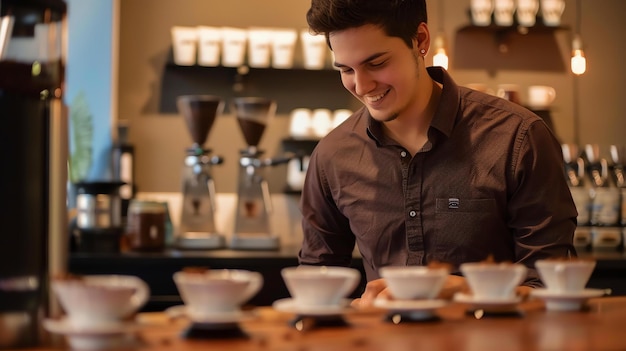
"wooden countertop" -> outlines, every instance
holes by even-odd
[[[137,328],[134,344],[124,349],[141,350],[227,350],[231,351],[248,350],[299,350],[303,351],[390,350],[397,351],[432,350],[478,351],[495,350],[626,350],[626,339],[623,332],[626,321],[626,297],[603,297],[589,300],[585,311],[569,312],[558,312],[546,311],[542,300],[530,300],[519,305],[520,315],[490,316],[467,313],[467,305],[454,303],[437,310],[438,320],[418,322],[402,322],[395,324],[387,318],[387,312],[379,309],[349,312],[343,316],[348,325],[336,327],[307,327],[308,323],[299,324],[305,327],[300,331],[293,326],[294,315],[277,311],[270,307],[255,308],[256,318],[242,321],[238,324],[248,337],[228,339],[186,339],[181,336],[191,323],[183,318],[173,319],[163,312],[142,313],[137,316]],[[38,351],[47,351],[65,348],[62,343],[54,347],[32,349]]]

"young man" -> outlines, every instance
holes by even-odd
[[[321,140],[311,157],[301,202],[304,238],[299,257],[301,265],[349,265],[356,242],[369,282],[359,303],[368,304],[380,293],[387,293],[378,273],[379,268],[389,265],[425,265],[435,261],[451,263],[454,267],[449,286],[462,282],[457,267],[464,262],[481,261],[491,256],[497,261],[521,262],[530,269],[524,285],[531,287],[541,285],[533,266],[537,259],[575,254],[572,243],[577,213],[564,178],[561,149],[554,135],[540,118],[523,107],[502,99],[458,86],[443,68],[425,66],[430,40],[425,0],[313,0],[306,18],[313,32],[324,34],[334,55],[334,64],[339,70],[344,87],[363,103],[363,107]]]

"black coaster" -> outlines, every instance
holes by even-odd
[[[466,310],[466,314],[473,317],[478,320],[486,318],[520,318],[524,316],[522,312],[518,310],[496,310],[474,309]]]
[[[181,337],[188,339],[225,339],[244,338],[248,338],[248,335],[241,329],[237,323],[214,324],[204,323],[192,323],[189,327],[182,332]]]
[[[289,324],[299,331],[303,331],[308,330],[315,328],[326,328],[345,327],[349,325],[341,315],[318,316],[298,315],[290,321]]]
[[[438,316],[433,314],[433,315],[422,317],[416,317],[415,314],[408,312],[405,313],[401,312],[391,312],[384,317],[384,321],[388,323],[398,324],[409,323],[428,323],[441,321],[441,318]]]

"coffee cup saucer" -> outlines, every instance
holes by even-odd
[[[256,313],[253,311],[236,310],[227,312],[218,312],[201,316],[192,316],[187,305],[178,305],[167,308],[164,312],[168,317],[173,319],[183,317],[185,317],[195,323],[210,324],[222,324],[235,323],[256,317]]]
[[[530,291],[530,296],[544,300],[547,310],[556,311],[569,311],[580,310],[585,301],[590,298],[603,296],[607,292],[603,289],[585,289],[578,291],[567,292],[550,290],[543,288],[537,288]]]
[[[477,297],[471,294],[459,292],[454,295],[453,300],[459,303],[464,303],[470,305],[475,309],[496,310],[507,310],[514,309],[521,300],[521,297],[516,295],[515,296],[500,298],[489,298]]]
[[[374,301],[373,306],[378,308],[385,309],[392,314],[400,314],[405,315],[412,320],[428,320],[435,317],[434,311],[445,306],[449,303],[448,302],[440,299],[426,299],[404,300],[396,300],[384,298],[376,298]]]
[[[123,322],[115,323],[99,326],[79,326],[70,322],[69,318],[65,317],[60,319],[45,319],[43,322],[43,328],[52,333],[67,335],[88,335],[101,336],[123,334],[136,330],[139,326],[133,322]]]
[[[307,306],[298,304],[294,298],[286,298],[275,301],[272,306],[276,311],[291,313],[307,316],[332,316],[339,315],[347,313],[355,311],[350,306],[351,299],[344,299],[338,304],[323,306]]]
[[[69,318],[63,318],[59,319],[47,319],[43,321],[43,328],[51,333],[63,335],[67,338],[67,341],[71,349],[90,350],[98,350],[119,348],[131,345],[134,340],[131,336],[132,332],[137,331],[138,325],[133,322],[123,322],[95,327],[83,327],[70,323]]]

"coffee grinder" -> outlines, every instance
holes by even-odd
[[[211,150],[203,147],[216,116],[222,113],[224,106],[224,102],[220,97],[207,95],[186,95],[177,97],[177,108],[182,115],[193,141],[191,148],[187,149],[183,173],[182,190],[183,194],[181,216],[178,234],[175,243],[176,247],[183,249],[216,249],[225,247],[225,240],[223,235],[216,232],[214,217],[216,198],[214,182],[211,173],[211,167],[222,163],[223,159],[219,156],[211,156]]]
[[[264,168],[289,162],[292,157],[269,159],[261,159],[263,152],[257,148],[260,140],[268,123],[274,116],[276,109],[276,103],[272,99],[257,97],[242,97],[233,99],[232,108],[247,144],[246,148],[241,151],[238,185],[238,196],[235,223],[235,229],[229,246],[234,249],[278,249],[280,243],[279,236],[272,232],[270,224],[270,215],[272,211],[272,204],[268,184],[263,175]]]

